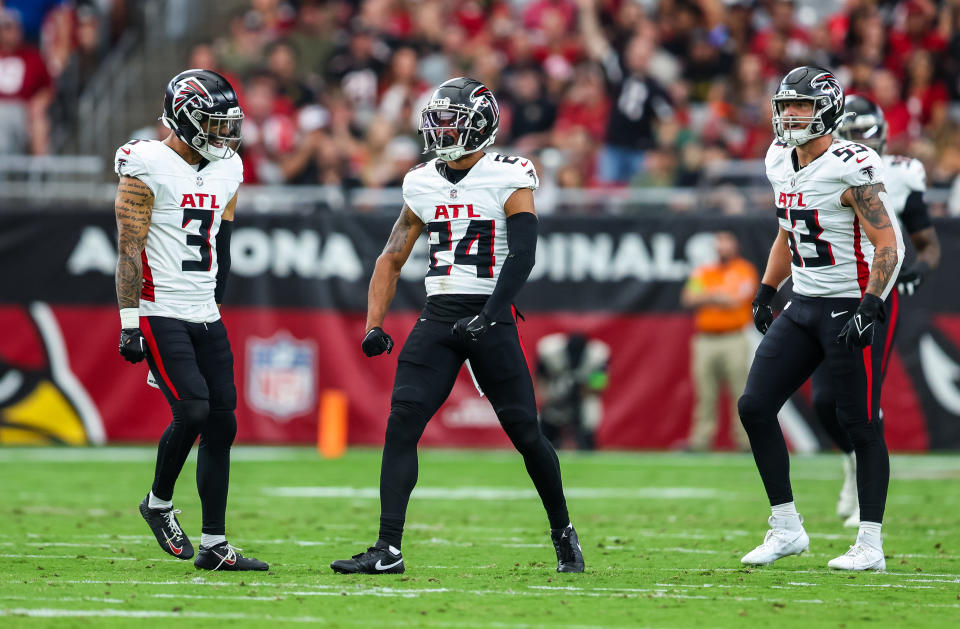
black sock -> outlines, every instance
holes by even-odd
[[[848,427],[856,451],[858,495],[860,506],[860,520],[881,523],[884,513],[890,473],[888,452],[883,435],[883,420],[875,420],[869,423]]]
[[[791,502],[793,498],[789,474],[789,453],[777,417],[777,409],[769,406],[755,396],[746,394],[739,399],[738,410],[745,430],[748,436],[755,461],[766,491],[771,506]]]
[[[210,535],[225,535],[225,513],[228,493],[230,462],[230,449],[236,433],[236,421],[232,411],[217,410],[210,412],[210,417],[200,441],[198,452],[196,481],[202,508],[202,533]]]
[[[407,506],[418,476],[417,444],[429,418],[418,405],[394,401],[388,421],[381,464],[380,487],[381,510],[379,540],[400,549]]]
[[[547,514],[551,529],[563,529],[570,521],[563,490],[560,466],[556,451],[541,430],[535,416],[525,412],[515,417],[503,412],[499,418],[509,438],[523,457],[526,469],[540,497]]]
[[[172,406],[173,420],[164,431],[159,443],[152,492],[160,500],[172,500],[175,485],[187,457],[207,417],[209,407],[206,400],[189,400],[176,402]]]

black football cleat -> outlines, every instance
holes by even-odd
[[[402,574],[405,570],[403,559],[399,550],[378,540],[375,546],[362,553],[355,555],[350,559],[333,561],[330,565],[334,572],[342,574]]]
[[[154,509],[149,507],[149,493],[140,504],[139,509],[141,514],[150,527],[162,549],[171,555],[179,559],[188,560],[194,556],[194,549],[191,543],[180,527],[176,517],[180,510],[168,509]]]
[[[551,529],[551,536],[556,553],[558,562],[557,572],[562,572],[577,573],[584,572],[585,565],[583,556],[577,533],[572,525],[568,525],[565,529]]]
[[[268,564],[255,558],[244,557],[238,551],[242,549],[231,546],[227,541],[207,549],[201,545],[197,554],[194,564],[197,569],[216,571],[265,571],[269,569]]]

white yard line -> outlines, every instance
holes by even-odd
[[[697,487],[658,487],[634,488],[568,487],[564,491],[567,498],[582,499],[730,499],[735,498],[736,494],[709,488]],[[539,497],[533,488],[513,489],[482,487],[454,487],[450,488],[430,487],[419,487],[413,490],[412,498],[419,499],[458,500],[529,500]],[[260,491],[269,496],[291,498],[323,498],[380,499],[380,491],[377,487],[311,486],[263,487]]]
[[[88,617],[99,618],[198,618],[220,620],[250,620],[276,622],[320,623],[327,622],[327,618],[303,616],[278,616],[224,612],[209,612],[145,610],[102,609],[86,610],[62,609],[54,608],[15,608],[11,609],[0,609],[0,616],[18,616],[56,618],[84,618]]]

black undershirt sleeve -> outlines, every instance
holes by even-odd
[[[506,218],[508,249],[508,255],[501,268],[496,286],[485,304],[482,312],[489,320],[501,320],[505,310],[511,306],[516,296],[522,288],[534,266],[537,242],[538,218],[531,212],[519,212]]]
[[[233,223],[234,221],[222,220],[216,240],[216,246],[218,269],[216,277],[215,296],[215,302],[220,305],[223,299],[229,274],[231,264],[230,245]]]
[[[923,192],[914,190],[907,197],[905,204],[904,209],[900,217],[908,235],[930,227],[932,224]]]

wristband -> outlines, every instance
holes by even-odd
[[[773,300],[777,292],[777,288],[766,284],[761,283],[759,287],[754,301],[759,304],[764,305],[769,305]]]
[[[139,308],[123,308],[119,310],[122,329],[126,329],[139,328]]]

